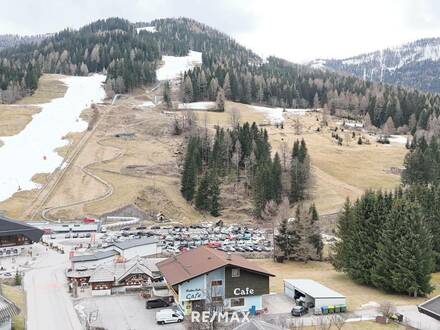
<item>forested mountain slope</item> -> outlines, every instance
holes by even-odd
[[[399,87],[366,81],[357,78],[294,64],[275,57],[264,60],[223,33],[191,19],[184,18],[155,20],[149,23],[133,23],[119,18],[110,18],[92,23],[78,30],[64,30],[36,45],[25,44],[0,51],[0,97],[3,102],[9,103],[36,88],[39,75],[43,72],[83,75],[93,72],[107,73],[107,88],[119,93],[129,91],[136,87],[155,81],[155,70],[160,63],[161,55],[185,55],[191,50],[203,52],[203,65],[185,73],[182,90],[185,101],[214,100],[220,92],[228,99],[245,103],[257,103],[283,107],[303,108],[312,107],[325,107],[329,112],[360,119],[365,118],[366,123],[379,127],[386,125],[391,133],[398,129],[402,132],[430,129],[429,123],[436,119],[440,110],[439,96]],[[138,32],[137,27],[154,26],[156,32],[142,30]]]
[[[314,67],[322,67],[349,74],[364,79],[416,88],[423,91],[436,92],[440,92],[440,38],[431,38],[427,39],[422,39],[397,47],[381,50],[344,59],[318,59],[309,64]]]

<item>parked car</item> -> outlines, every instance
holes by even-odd
[[[156,313],[156,321],[157,323],[162,325],[168,323],[173,323],[182,322],[184,318],[184,317],[181,312],[171,309],[164,309]]]
[[[71,234],[70,233],[66,233],[65,236],[66,239],[71,238]]]
[[[291,315],[294,316],[299,317],[304,315],[308,313],[308,308],[304,306],[294,306],[291,311]]]
[[[87,238],[90,238],[91,236],[91,234],[89,232],[85,234],[86,239]]]
[[[171,305],[170,304],[164,300],[159,298],[157,299],[150,299],[147,301],[146,302],[146,309],[157,308],[163,307],[167,307]]]
[[[78,233],[73,233],[72,238],[78,238],[79,234],[78,236]]]
[[[56,239],[56,236],[53,234],[51,234],[50,237],[50,239]]]

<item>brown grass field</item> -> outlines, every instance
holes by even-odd
[[[332,265],[326,262],[310,262],[306,263],[300,262],[290,261],[283,263],[277,263],[270,259],[258,259],[253,260],[268,271],[273,273],[277,276],[270,279],[270,291],[279,293],[283,292],[283,279],[304,278],[315,280],[339,292],[347,297],[347,302],[349,310],[354,310],[358,309],[363,305],[372,302],[380,303],[388,300],[396,305],[403,305],[418,304],[426,300],[426,298],[414,298],[402,295],[388,294],[380,290],[358,284],[349,279],[345,274],[335,271]],[[432,277],[432,283],[436,289],[430,296],[435,296],[440,294],[440,273],[434,273]]]

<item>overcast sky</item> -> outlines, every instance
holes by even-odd
[[[205,0],[46,0],[42,1],[28,0],[0,0],[7,2],[0,12],[0,33],[32,34],[58,31],[66,27],[76,28],[100,18],[116,16],[125,18],[131,21],[148,21],[155,18],[184,16],[193,18],[216,28],[231,35],[241,43],[263,56],[276,55],[297,62],[301,62],[316,58],[342,58],[395,45],[425,37],[440,37],[440,0]]]

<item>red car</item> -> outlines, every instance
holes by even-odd
[[[92,218],[89,218],[87,217],[83,219],[82,222],[85,223],[92,223],[96,222],[96,219]]]

